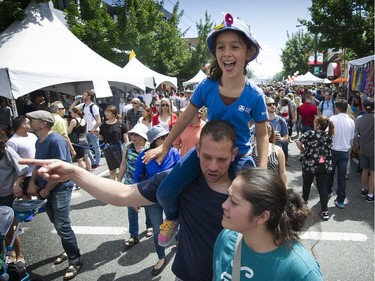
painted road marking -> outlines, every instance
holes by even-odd
[[[302,234],[300,235],[301,239],[310,240],[316,240],[337,241],[348,241],[365,242],[369,239],[368,238],[365,234],[357,233],[332,232],[317,232],[309,231]]]
[[[109,227],[99,226],[95,227],[91,226],[72,226],[73,230],[74,230],[75,234],[92,235],[123,235],[127,233],[128,233],[128,228],[122,227]],[[52,233],[57,233],[55,229],[50,232]]]

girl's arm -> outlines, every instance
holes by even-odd
[[[305,150],[303,145],[301,141],[299,139],[298,141],[297,139],[296,144],[299,149],[301,154],[304,154]]]
[[[142,159],[145,164],[149,163],[151,160],[157,158],[157,163],[160,165],[164,159],[172,145],[175,139],[181,134],[191,121],[198,112],[199,109],[194,106],[190,103],[189,104],[185,111],[180,115],[175,124],[172,128],[169,134],[164,143],[156,148],[148,150],[145,155]],[[268,144],[268,139],[267,142]]]
[[[279,167],[279,172],[278,170],[279,175],[284,183],[286,188],[288,188],[288,180],[286,171],[285,166],[285,156],[283,151],[282,148],[276,145],[275,146],[275,147],[278,159]]]
[[[259,163],[259,167],[265,169],[267,169],[268,154],[269,144],[268,134],[267,127],[267,121],[263,121],[265,122],[256,123],[255,125],[256,129],[256,140],[258,153]]]

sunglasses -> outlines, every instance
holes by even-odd
[[[161,104],[162,107],[169,107],[169,105],[167,104]]]
[[[273,106],[275,106],[275,103],[267,103],[267,105],[268,107]]]
[[[60,108],[56,108],[60,110],[65,109],[66,108],[62,107]]]
[[[133,104],[139,104],[136,102],[130,102]]]

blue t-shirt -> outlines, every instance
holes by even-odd
[[[305,249],[303,245],[299,243],[294,243],[290,249],[284,246],[281,246],[270,252],[264,253],[260,253],[253,251],[243,240],[241,251],[241,265],[240,280],[264,281],[321,281],[323,278],[319,265],[309,252]],[[214,281],[227,281],[232,280],[232,271],[234,251],[238,233],[230,230],[224,229],[218,236],[215,244],[213,265],[214,269]]]
[[[60,135],[52,131],[41,143],[39,139],[36,143],[35,159],[57,159],[68,162],[68,163],[72,163],[72,159],[66,139]],[[37,183],[40,188],[44,188],[47,183],[48,182],[41,177],[37,175]],[[65,183],[70,183],[70,180]],[[63,183],[59,183],[60,186]]]
[[[190,101],[194,106],[199,108],[206,106],[208,110],[207,115],[207,120],[224,120],[231,124],[235,128],[236,134],[236,145],[239,149],[239,154],[246,154],[251,153],[251,140],[249,123],[252,119],[256,122],[262,122],[268,119],[267,109],[265,103],[265,96],[260,88],[256,86],[254,82],[247,80],[243,91],[234,103],[227,105],[224,104],[220,96],[219,89],[219,80],[215,80],[205,79],[198,85],[193,94]]]
[[[281,137],[286,137],[284,136],[288,135],[288,128],[285,120],[281,117],[276,115],[276,118],[272,120],[268,120],[268,122],[272,125],[275,132],[279,132]],[[277,146],[281,146],[282,143],[280,141],[276,141]]]

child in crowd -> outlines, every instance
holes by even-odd
[[[248,25],[243,21],[237,18],[233,18],[230,14],[226,14],[224,21],[211,32],[207,39],[207,44],[210,51],[214,56],[214,61],[210,69],[208,78],[202,81],[195,90],[185,111],[172,128],[163,145],[146,152],[143,161],[147,163],[151,160],[157,158],[157,162],[161,163],[172,145],[173,141],[178,137],[197,113],[199,109],[204,106],[208,107],[207,120],[226,120],[236,129],[236,146],[238,150],[237,155],[232,155],[234,161],[231,170],[231,175],[246,166],[254,166],[251,154],[251,140],[249,122],[253,119],[255,123],[260,167],[267,168],[268,142],[267,123],[268,115],[263,92],[251,81],[246,78],[246,65],[258,56],[260,50],[260,46],[251,33]],[[158,201],[166,213],[166,219],[161,226],[161,231],[159,235],[159,245],[164,246],[169,245],[175,235],[178,224],[178,195],[200,174],[199,162],[195,150],[191,150],[176,166],[160,186],[157,195]],[[212,170],[206,172],[214,175],[220,163],[213,163]]]

